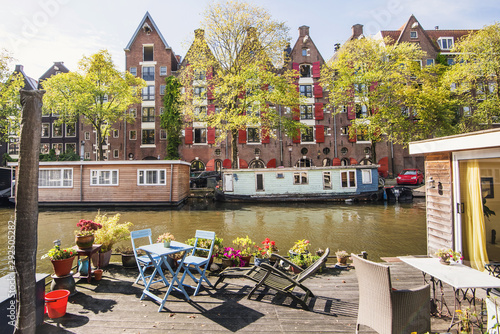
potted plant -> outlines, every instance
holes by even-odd
[[[242,266],[248,266],[250,262],[252,255],[254,254],[255,244],[248,236],[244,238],[237,237],[234,241],[233,239],[233,244],[237,246],[237,248],[240,252],[242,259],[243,263],[244,262]]]
[[[321,257],[317,255],[313,255],[312,253],[305,253],[307,254],[295,255],[290,257],[290,261],[297,266],[303,269],[305,269],[311,265],[317,260]],[[293,266],[290,266],[290,268],[294,273],[298,273],[301,271],[296,270]]]
[[[225,247],[222,252],[220,252],[215,256],[219,259],[221,259],[222,263],[222,267],[223,269],[227,267],[243,266],[243,262],[241,259],[241,252],[231,247]]]
[[[95,232],[103,227],[102,225],[91,220],[86,220],[82,219],[76,224],[79,229],[75,231],[75,242],[79,249],[84,249],[92,247],[95,239]]]
[[[440,258],[440,263],[444,264],[445,265],[449,265],[451,260],[455,261],[456,262],[463,259],[460,252],[453,251],[451,248],[442,248],[440,249],[434,254]]]
[[[265,239],[265,240],[260,243],[264,246],[263,247],[255,246],[257,250],[254,254],[255,258],[255,263],[258,267],[263,262],[270,262],[271,256],[273,252],[278,252],[278,249],[276,245],[275,241],[273,241],[268,238]]]
[[[209,268],[212,263],[214,258],[217,258],[217,256],[223,249],[223,239],[215,236],[214,246],[212,252],[212,256],[209,262]],[[209,249],[211,245],[211,239],[198,239],[197,247],[202,248]],[[204,257],[206,258],[208,255],[208,251],[196,250],[194,254],[195,256]],[[189,245],[194,246],[196,238],[191,238],[187,240],[184,243]],[[179,253],[177,253],[172,255],[176,257]]]
[[[157,243],[163,243],[163,244],[165,248],[169,248],[171,244],[171,241],[175,240],[175,238],[173,235],[173,234],[167,232],[158,236],[157,241]]]
[[[125,241],[130,239],[130,232],[129,227],[132,226],[132,222],[119,223],[120,213],[116,214],[112,217],[107,217],[107,214],[101,215],[99,211],[95,218],[95,222],[101,224],[102,228],[95,232],[95,244],[101,244],[101,248],[99,254],[92,255],[92,261],[95,267],[97,265],[98,255],[99,257],[99,267],[102,268],[106,267],[110,262],[112,247],[117,243],[121,241]]]
[[[77,253],[73,248],[61,249],[59,245],[55,245],[54,248],[50,249],[47,254],[43,255],[41,259],[50,258],[53,266],[55,275],[59,277],[68,275],[71,271],[73,264],[74,257]]]
[[[136,262],[134,252],[132,248],[128,246],[123,246],[125,247],[116,247],[115,250],[116,252],[121,254],[122,264],[124,268],[135,268],[136,266]],[[139,252],[141,250],[138,250],[138,254]]]
[[[309,240],[303,239],[304,240],[299,240],[294,243],[293,247],[289,250],[290,256],[301,255],[309,253],[308,246],[309,248],[310,244]]]
[[[349,254],[344,250],[339,250],[335,252],[335,254],[337,258],[337,264],[344,265],[344,267],[347,263],[347,259],[349,258]]]

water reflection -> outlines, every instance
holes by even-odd
[[[426,253],[426,242],[425,205],[423,200],[408,204],[393,204],[389,205],[377,204],[282,204],[278,205],[260,204],[224,204],[203,200],[197,200],[189,203],[176,210],[101,210],[111,215],[119,211],[122,215],[121,221],[132,221],[134,230],[151,228],[154,237],[166,231],[173,233],[178,241],[184,241],[192,237],[197,229],[211,230],[224,239],[225,245],[232,246],[231,241],[239,236],[248,236],[257,243],[268,237],[276,241],[281,254],[286,254],[296,240],[309,238],[313,249],[330,247],[333,252],[340,248],[350,252],[367,251],[370,259],[378,260],[379,257]],[[41,210],[39,214],[37,272],[51,272],[50,262],[39,258],[51,248],[53,240],[60,239],[64,248],[74,245],[74,230],[79,219],[92,219],[98,210],[62,211],[47,211]],[[0,208],[2,245],[6,245],[7,237],[7,222],[13,218],[14,210],[10,208]],[[7,250],[5,246],[0,249],[0,276],[7,274]]]

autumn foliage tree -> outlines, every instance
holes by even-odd
[[[77,72],[62,73],[51,77],[43,82],[43,88],[47,91],[44,97],[44,111],[59,113],[59,122],[74,122],[78,117],[83,116],[83,121],[92,125],[97,134],[97,145],[99,161],[104,159],[103,146],[106,138],[110,133],[114,123],[124,119],[131,122],[134,120],[126,113],[128,106],[141,102],[141,88],[145,86],[145,81],[127,72],[123,73],[116,69],[111,56],[107,50],[102,50],[89,57],[83,57],[79,64],[79,68]]]
[[[299,104],[300,96],[293,84],[295,72],[283,69],[284,59],[283,51],[289,41],[288,29],[283,22],[275,21],[265,9],[243,2],[227,1],[210,4],[204,13],[202,23],[186,56],[180,78],[184,87],[184,115],[188,120],[206,122],[207,126],[219,130],[216,140],[221,141],[229,135],[231,139],[232,167],[237,169],[238,163],[237,147],[239,130],[243,130],[250,125],[260,128],[261,137],[273,136],[273,129],[279,128],[291,134],[298,124],[287,117],[283,117],[282,108],[292,108]],[[207,99],[215,106],[208,109],[206,113],[199,112]],[[197,85],[205,89],[194,91]]]

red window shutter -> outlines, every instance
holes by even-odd
[[[210,83],[207,87],[207,98],[208,100],[212,100],[213,98],[213,85],[211,84]]]
[[[341,165],[341,161],[340,158],[333,158],[332,161],[332,166],[339,166]]]
[[[245,144],[247,141],[247,131],[245,130],[238,130],[238,143],[241,144]]]
[[[262,144],[266,144],[270,143],[270,141],[269,130],[267,128],[263,128],[265,129],[262,129]]]
[[[322,125],[316,125],[316,143],[323,143],[325,141],[324,130],[324,126]]]
[[[323,96],[323,90],[319,82],[315,82],[313,91],[315,99],[316,98],[322,98]]]
[[[324,118],[323,107],[323,103],[315,103],[315,119],[318,120],[323,120]]]
[[[300,119],[300,111],[298,107],[294,108],[293,107],[292,114],[292,119],[296,121],[299,121]]]
[[[212,80],[213,76],[213,68],[211,67],[210,66],[207,70],[206,75],[206,79],[208,80]]]
[[[294,84],[296,87],[297,92],[299,92],[299,86],[298,82],[295,82]]]
[[[215,144],[215,128],[211,127],[208,127],[207,130],[207,143],[210,144]]]
[[[185,144],[193,144],[193,128],[191,127],[186,127],[185,130]]]
[[[356,118],[356,113],[355,106],[353,105],[349,105],[347,111],[347,117],[350,121],[351,120]]]
[[[243,90],[239,93],[238,98],[240,99],[244,99],[246,94],[244,90]]]
[[[292,141],[294,143],[300,143],[301,141],[301,134],[300,129],[297,129],[296,132],[297,133],[293,136]]]
[[[313,68],[312,75],[313,73],[313,78],[319,78],[320,76],[320,63],[319,61],[317,62],[313,62]]]
[[[354,136],[350,137],[352,136],[349,134],[349,138],[348,141],[351,142],[355,142],[357,141],[355,133]]]
[[[299,77],[300,73],[300,68],[298,63],[293,62],[292,65],[292,70],[296,71],[295,76],[297,78]]]
[[[211,104],[209,106],[208,104],[207,111],[207,115],[209,116],[214,114],[215,112],[215,105]]]

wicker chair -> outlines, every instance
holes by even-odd
[[[390,274],[390,268],[384,265],[375,263],[361,258],[352,253],[352,258],[358,280],[359,288],[359,306],[356,333],[359,333],[360,325],[365,325],[382,334],[408,334],[414,332],[425,333],[430,331],[430,286],[426,285],[418,288],[405,290],[398,290],[392,289]]]

